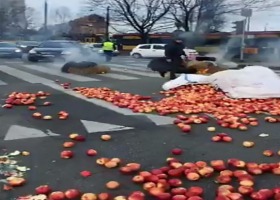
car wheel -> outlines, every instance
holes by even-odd
[[[38,62],[38,59],[34,58],[28,58],[28,61],[33,62]]]
[[[132,57],[137,59],[142,58],[142,55],[138,53],[134,53],[133,55],[132,53]]]

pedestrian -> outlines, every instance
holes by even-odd
[[[187,59],[187,56],[184,50],[185,48],[184,42],[182,38],[178,37],[175,37],[170,43],[165,46],[165,55],[167,62],[169,62],[171,64],[170,75],[170,79],[172,80],[176,78],[176,73],[184,73],[185,68],[184,65],[184,60],[182,59]],[[162,72],[159,74],[163,77],[165,76],[166,72]]]
[[[106,59],[106,62],[110,62],[112,60],[113,54],[116,49],[116,45],[111,41],[108,38],[102,45],[102,49]]]

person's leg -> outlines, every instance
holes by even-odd
[[[182,59],[176,58],[178,59],[172,59],[171,63],[172,65],[172,67],[170,71],[170,80],[172,80],[176,79],[176,74],[178,70],[182,65]]]

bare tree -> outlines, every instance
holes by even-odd
[[[63,6],[61,7],[60,7],[54,10],[52,15],[53,15],[54,18],[56,23],[61,24],[65,23],[71,20],[72,17],[70,9],[67,7]]]
[[[34,29],[36,25],[36,19],[38,19],[39,15],[38,17],[38,12],[34,9],[36,8],[30,7],[26,7],[25,12],[26,24],[25,29]]]
[[[103,6],[110,6],[111,10],[111,20],[114,20],[116,22],[123,22],[124,26],[128,26],[134,29],[138,33],[139,33],[141,37],[143,42],[147,42],[148,34],[152,31],[155,26],[169,11],[173,4],[173,0],[87,0],[87,4],[91,8],[99,9]]]
[[[173,19],[177,26],[178,27],[182,27],[186,31],[192,31],[206,32],[212,29],[218,29],[222,28],[225,22],[225,15],[230,14],[240,14],[241,8],[250,8],[256,11],[266,10],[272,7],[280,6],[280,2],[277,0],[265,0],[267,1],[259,0],[198,0],[176,0],[175,4],[170,10],[171,18],[169,15],[169,19]],[[192,25],[196,26],[192,30]]]

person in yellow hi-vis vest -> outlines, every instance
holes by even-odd
[[[106,58],[106,61],[109,62],[110,62],[113,56],[113,54],[116,49],[116,45],[112,42],[109,40],[107,40],[103,43],[102,48],[103,52]]]

